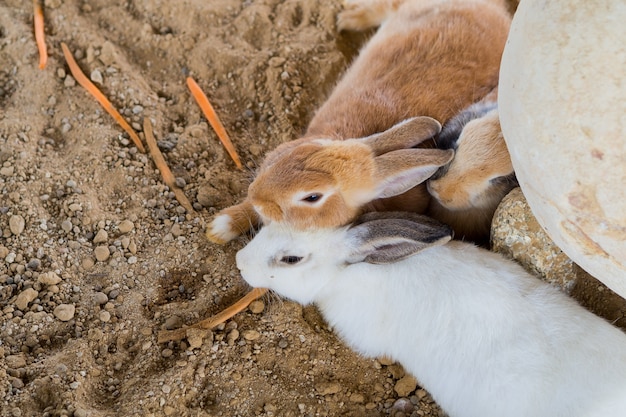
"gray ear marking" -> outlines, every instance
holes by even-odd
[[[451,240],[453,233],[450,227],[426,216],[414,213],[394,212],[373,212],[365,214],[358,218],[348,231],[355,247],[349,263],[364,262],[375,264],[384,264],[396,262],[433,246],[442,245]]]
[[[440,132],[442,127],[438,121],[432,118],[424,116],[407,119],[393,126],[387,130],[361,139],[360,140],[371,148],[375,155],[381,155],[395,150],[411,148],[428,139],[432,138]]]

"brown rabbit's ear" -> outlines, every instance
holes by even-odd
[[[424,116],[420,117],[415,117],[407,119],[393,126],[387,130],[358,140],[366,144],[371,148],[375,155],[381,155],[385,153],[401,149],[411,148],[424,141],[433,137],[441,131],[442,126],[438,121],[429,117]]]
[[[383,154],[374,158],[377,171],[375,177],[377,198],[385,198],[394,196],[403,193],[427,180],[442,166],[450,162],[454,156],[454,151],[450,149],[446,150],[434,149],[403,149]]]

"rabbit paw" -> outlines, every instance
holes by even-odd
[[[344,10],[339,13],[337,19],[337,26],[340,31],[346,30],[361,31],[379,26],[385,19],[389,13],[395,10],[402,1],[396,0],[346,0],[344,3]]]
[[[211,241],[218,244],[224,244],[236,238],[240,234],[233,229],[233,220],[229,214],[220,214],[214,218],[212,222],[207,226],[206,237]]]
[[[337,26],[340,31],[348,30],[359,31],[365,30],[378,25],[377,24],[378,19],[375,19],[376,14],[369,2],[362,2],[350,1],[346,1],[344,10],[339,13],[337,19]],[[375,23],[371,23],[374,19]]]

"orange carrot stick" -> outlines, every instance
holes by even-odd
[[[245,309],[250,303],[264,295],[268,290],[265,288],[255,288],[232,305],[214,316],[196,323],[188,327],[169,331],[165,330],[160,332],[157,339],[158,343],[164,343],[170,341],[179,340],[185,338],[187,329],[190,328],[211,329],[226,321]]]
[[[61,44],[63,51],[63,53],[72,74],[78,83],[90,93],[115,120],[129,135],[137,147],[141,152],[145,153],[145,149],[138,135],[113,106],[112,104],[88,78],[84,74],[74,59],[66,44],[62,42]]]
[[[145,117],[143,126],[146,140],[151,155],[156,166],[161,173],[165,183],[174,193],[179,203],[190,213],[195,213],[193,207],[182,190],[176,185],[174,176],[168,166],[162,154],[159,149],[155,138],[153,134],[152,126],[149,118]]]
[[[187,85],[196,101],[201,108],[205,116],[216,133],[222,143],[233,160],[238,169],[243,169],[240,159],[233,144],[232,143],[224,127],[207,97],[196,82],[191,77],[187,77]]]
[[[40,0],[33,0],[34,10],[34,28],[35,38],[39,53],[39,68],[44,69],[46,65],[48,56],[47,53],[47,49],[45,41],[44,26],[44,19],[43,10],[41,5]]]

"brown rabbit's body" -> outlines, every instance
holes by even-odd
[[[418,185],[451,159],[451,151],[432,149],[408,149],[437,133],[440,127],[422,120],[412,135],[410,125],[395,129],[389,129],[414,116],[428,116],[444,123],[469,105],[481,99],[497,86],[500,61],[510,23],[510,16],[503,4],[481,0],[371,0],[347,2],[346,8],[338,17],[339,30],[362,30],[382,24],[344,75],[328,99],[315,114],[303,138],[282,144],[267,156],[243,203],[223,210],[208,227],[207,237],[222,244],[261,222],[274,221],[286,222],[296,228],[333,227],[348,223],[363,210],[398,210],[425,212],[430,199],[424,185]]]

